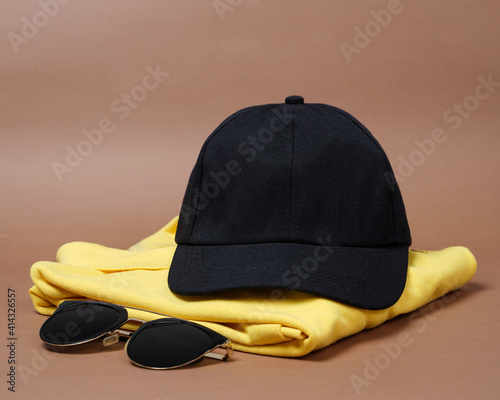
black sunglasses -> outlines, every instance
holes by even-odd
[[[97,301],[64,301],[49,318],[45,321],[40,329],[40,338],[46,343],[53,346],[70,346],[82,344],[103,337],[103,345],[108,346],[118,342],[120,336],[129,338],[125,347],[125,351],[132,362],[139,366],[152,369],[169,369],[183,366],[207,357],[225,361],[232,355],[230,340],[216,332],[201,325],[188,321],[172,317],[153,320],[148,322],[128,317],[128,312],[123,306]],[[143,323],[134,333],[119,328],[131,321]],[[214,353],[215,349],[222,349],[224,354]],[[150,312],[149,311],[127,306],[127,308]],[[152,312],[159,315],[165,315],[160,313]]]

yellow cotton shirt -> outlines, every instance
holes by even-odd
[[[476,272],[476,260],[470,251],[463,247],[452,247],[437,251],[424,251],[410,250],[407,282],[401,298],[392,307],[381,310],[364,310],[301,292],[285,291],[279,299],[274,299],[268,289],[236,290],[213,295],[191,296],[177,296],[170,291],[167,284],[168,272],[176,246],[174,238],[177,225],[177,216],[159,231],[126,250],[110,248],[90,243],[74,242],[63,245],[57,252],[57,262],[40,261],[34,264],[31,270],[31,275],[34,285],[29,292],[37,312],[49,316],[63,300],[87,298],[146,309],[197,322],[214,330],[231,339],[234,349],[251,353],[287,357],[298,357],[327,346],[341,339],[366,329],[373,328],[398,315],[410,312],[466,284]],[[130,317],[146,320],[157,319],[158,315],[129,309]],[[133,329],[137,328],[131,324],[126,328]]]

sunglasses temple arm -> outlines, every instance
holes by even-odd
[[[225,351],[224,355],[219,353],[213,352],[209,352],[204,355],[204,357],[210,358],[222,361],[226,361],[228,359],[233,355],[233,351],[230,345],[229,341],[223,345],[219,348]]]

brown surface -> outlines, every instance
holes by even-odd
[[[493,91],[456,129],[442,117],[445,110],[475,94],[479,75],[500,82],[499,9],[498,1],[402,1],[388,25],[348,62],[340,49],[341,42],[353,44],[356,27],[376,29],[371,12],[387,9],[387,1],[242,1],[220,19],[211,1],[113,1],[68,2],[15,53],[7,36],[11,31],[20,35],[24,17],[31,21],[42,10],[37,2],[10,2],[1,14],[0,71],[1,148],[0,263],[3,272],[1,330],[6,334],[6,287],[17,289],[18,366],[24,368],[25,382],[18,373],[17,392],[10,397],[63,399],[128,397],[145,399],[246,398],[358,398],[350,377],[363,375],[368,362],[374,362],[386,345],[406,331],[412,342],[367,386],[361,387],[361,396],[373,399],[472,398],[498,398],[499,267],[494,257],[498,247],[500,86]],[[348,110],[367,126],[382,143],[395,169],[418,148],[415,141],[429,138],[433,129],[442,128],[448,137],[400,184],[416,248],[437,249],[452,245],[467,245],[478,258],[478,273],[462,295],[440,307],[428,308],[420,318],[428,324],[418,331],[406,315],[298,360],[289,360],[238,353],[229,364],[206,361],[191,368],[162,372],[133,368],[120,348],[103,352],[91,348],[74,354],[61,352],[51,359],[36,335],[44,317],[35,313],[27,293],[30,286],[29,268],[36,260],[54,260],[58,246],[77,239],[124,249],[158,229],[178,212],[189,174],[203,141],[226,116],[245,106],[281,101],[289,94],[302,94],[308,102],[325,102]],[[64,161],[67,145],[75,148],[84,137],[80,131],[97,127],[101,119],[110,117],[117,127],[60,183],[50,164]],[[171,73],[123,121],[109,108],[112,102],[142,82],[147,65]],[[0,362],[4,383],[8,366],[4,338]]]

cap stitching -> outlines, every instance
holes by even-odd
[[[184,263],[187,269],[191,266],[195,266],[194,274],[196,277],[185,274],[184,275],[189,281],[203,283],[211,281],[209,277],[211,272],[220,273],[228,271],[224,268],[211,268],[210,272],[206,270],[203,253],[203,245],[198,248],[188,249],[189,257],[184,260],[188,263]],[[352,275],[337,275],[334,280],[338,283],[342,283],[349,282],[355,290],[346,288],[345,285],[342,289],[348,292],[359,292],[360,288],[366,293],[375,293],[378,289],[374,287],[369,291],[363,283],[370,281],[376,274],[373,268],[361,273],[357,274],[353,277],[364,277],[364,279],[359,279],[352,283]],[[327,273],[322,273],[321,268],[310,274],[321,280],[328,279],[332,276]],[[241,272],[237,270],[232,270],[231,275],[234,277],[246,276],[246,272]],[[294,290],[309,292],[307,293],[314,293],[305,288],[298,288]],[[215,293],[222,290],[232,290],[230,289],[222,289],[216,288],[213,292]],[[283,286],[282,288],[290,289],[291,288]],[[319,295],[324,297],[325,293]]]
[[[351,115],[345,111],[335,107],[329,105],[316,103],[314,105],[334,111],[346,117],[354,123],[377,148],[383,157],[385,165],[387,171],[392,171],[392,168],[386,154],[385,153],[381,146],[365,126],[364,126],[355,118]],[[396,219],[394,203],[393,199],[393,195],[391,194],[390,198],[393,215],[393,230],[394,240],[396,241],[397,237],[396,232]]]
[[[291,173],[295,173],[296,180],[299,173],[298,171],[303,171],[303,166],[304,166],[302,154],[303,147],[301,146],[300,135],[300,118],[294,118],[294,155],[294,168]],[[298,204],[297,206],[298,200],[296,194],[293,199],[293,220],[290,222],[294,225],[294,230],[296,237],[299,230],[298,225]],[[302,107],[297,107],[300,114]]]
[[[286,196],[287,192],[286,188],[287,184],[287,179],[281,179],[282,187],[281,193],[282,197],[281,204],[283,205],[281,208],[281,216],[282,226],[281,231],[283,236],[286,235],[286,231],[288,230],[288,236],[290,230],[289,223],[289,219],[287,224],[286,212],[285,209],[285,204],[288,204]],[[285,144],[284,149],[284,158],[285,162],[288,162],[287,151],[289,147],[289,136],[285,129],[284,136],[284,140]],[[286,105],[283,106],[286,107]]]
[[[292,234],[292,230],[294,221],[293,219],[296,213],[294,211],[294,166],[295,160],[294,156],[295,146],[295,121],[296,123],[295,112],[292,122],[291,148],[291,162],[290,185],[290,198],[289,221],[289,225],[288,240],[291,240]],[[288,146],[288,136],[287,138],[287,148]]]
[[[252,106],[240,110],[234,113],[223,121],[210,135],[206,140],[202,148],[201,152],[200,173],[200,177],[197,189],[200,194],[204,175],[203,172],[203,168],[206,151],[210,142],[216,134],[220,132],[222,128],[223,128],[231,122],[237,117],[254,108],[262,107],[264,106]],[[196,205],[196,209],[194,215],[189,234],[189,240],[195,239],[195,240],[200,238],[197,236],[192,238],[194,228],[197,217],[199,210],[198,208],[199,204],[199,200]],[[196,169],[196,163],[195,166]]]

